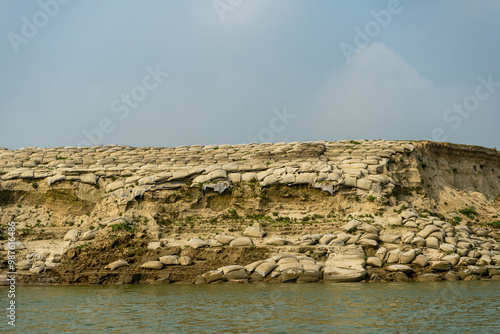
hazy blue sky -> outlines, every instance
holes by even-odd
[[[14,148],[103,144],[124,144],[134,146],[166,146],[260,142],[358,139],[383,139],[438,140],[500,148],[500,1],[409,1],[338,1],[260,0],[154,1],[0,0],[0,147]]]

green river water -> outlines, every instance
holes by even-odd
[[[8,326],[7,309],[9,301],[6,287],[0,287],[3,315],[0,325],[0,332],[5,333],[245,333],[500,333],[500,281],[461,281],[455,282],[320,284],[236,284],[214,285],[140,285],[104,286],[16,286],[16,327]]]

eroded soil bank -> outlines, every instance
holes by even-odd
[[[277,282],[452,280],[499,279],[500,173],[500,155],[498,151],[481,147],[429,142],[361,141],[346,140],[338,142],[325,142],[234,145],[187,146],[171,148],[136,148],[120,146],[49,148],[28,148],[15,151],[0,149],[0,219],[3,244],[0,276],[4,283],[9,267],[8,223],[15,222],[16,264],[19,284],[83,284]]]

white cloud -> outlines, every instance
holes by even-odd
[[[453,88],[437,87],[429,80],[419,75],[418,71],[386,45],[378,43],[373,43],[353,58],[351,62],[342,66],[338,71],[329,77],[315,98],[312,107],[318,114],[315,120],[322,119],[321,124],[327,125],[323,132],[329,133],[331,139],[333,129],[335,138],[379,138],[428,139],[432,130],[441,121],[443,109],[447,108],[455,96],[459,96],[457,89]]]

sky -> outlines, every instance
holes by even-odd
[[[419,1],[415,0],[355,1],[247,0],[165,1],[100,0],[42,0],[36,1],[0,0],[0,147],[8,148],[103,145],[158,146],[197,145],[356,139],[431,140],[500,148],[500,0]]]

